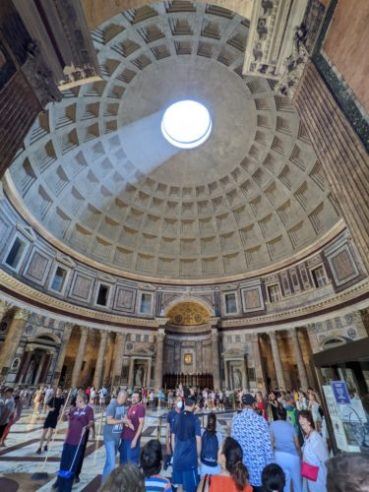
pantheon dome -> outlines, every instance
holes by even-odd
[[[36,120],[25,139],[24,147],[9,170],[8,183],[15,199],[40,234],[80,260],[120,275],[170,281],[252,276],[254,271],[297,257],[327,234],[338,223],[340,216],[322,167],[296,110],[288,99],[275,93],[272,80],[241,75],[250,21],[235,13],[209,5],[187,3],[176,8],[157,3],[135,11],[126,11],[109,19],[92,32],[102,79],[65,92],[61,103],[52,103]],[[213,123],[210,138],[195,150],[178,149],[166,141],[159,127],[164,111],[170,104],[183,99],[201,101],[209,110]]]
[[[348,354],[369,338],[369,165],[368,28],[369,9],[366,0],[216,0],[212,2],[181,0],[154,2],[139,0],[53,0],[24,2],[5,0],[0,6],[0,383],[16,387],[36,387],[41,384],[106,387],[173,388],[180,383],[211,388],[261,390],[319,387],[320,392],[334,372],[316,376],[325,353],[347,345]],[[210,117],[202,143],[193,148],[168,140],[163,118],[171,104],[189,100],[204,106]],[[201,122],[192,112],[186,128],[191,135]],[[174,120],[180,130],[184,118]]]

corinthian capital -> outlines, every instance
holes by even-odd
[[[0,300],[0,316],[6,313],[6,312],[11,306],[8,302],[4,300]]]
[[[16,320],[20,320],[27,321],[31,313],[27,310],[22,308],[18,308],[20,309],[17,309],[14,315],[14,319]]]

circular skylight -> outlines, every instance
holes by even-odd
[[[170,105],[164,113],[161,124],[161,130],[163,135],[169,143],[179,148],[189,149],[197,147],[206,141],[210,134],[212,129],[212,123],[209,112],[206,107],[198,102],[191,100],[183,100]]]

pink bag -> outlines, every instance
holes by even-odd
[[[315,482],[317,479],[319,471],[319,467],[317,466],[312,465],[306,462],[302,462],[301,467],[301,473],[302,477],[307,478],[307,479]]]

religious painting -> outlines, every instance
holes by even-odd
[[[184,364],[187,365],[192,365],[193,361],[193,357],[191,353],[185,353],[184,356]]]

